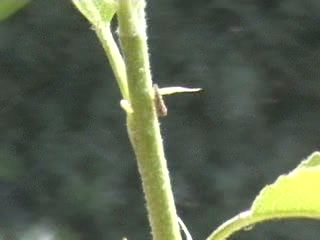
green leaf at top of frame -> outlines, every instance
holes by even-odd
[[[117,0],[71,0],[78,9],[94,26],[98,26],[102,24],[110,23],[118,7],[118,5]]]
[[[2,21],[6,19],[21,9],[27,4],[31,1],[29,0],[0,0],[0,21]]]
[[[277,218],[305,217],[310,218],[320,219],[320,152],[315,152],[300,164],[292,171],[289,174],[280,176],[274,183],[265,187],[260,193],[253,203],[252,208],[251,206],[252,215],[257,217],[274,216]]]

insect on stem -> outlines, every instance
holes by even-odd
[[[155,84],[153,85],[154,91],[154,96],[155,106],[158,117],[163,117],[167,116],[168,112],[168,110],[163,99],[163,97],[160,92],[157,84]]]

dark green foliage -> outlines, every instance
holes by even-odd
[[[259,189],[278,175],[296,165],[298,161],[319,146],[319,107],[320,78],[317,10],[320,6],[320,1],[215,1],[185,2],[185,8],[177,1],[150,1],[148,10],[151,54],[154,80],[159,86],[178,85],[204,88],[204,92],[196,96],[167,97],[166,102],[170,114],[161,122],[180,215],[193,233],[194,239],[204,238],[218,224],[248,206]],[[147,239],[145,212],[133,154],[130,148],[125,130],[125,116],[119,106],[120,95],[107,61],[90,26],[73,7],[71,3],[65,0],[47,1],[38,0],[14,18],[0,24],[0,104],[1,167],[9,170],[2,175],[1,188],[1,223],[10,216],[6,229],[27,228],[45,218],[78,232],[82,239],[119,239],[123,236],[133,239]],[[318,228],[299,228],[299,232],[292,232],[292,227],[286,225],[280,229],[275,226],[251,232],[251,239],[263,238],[314,239],[319,235]],[[9,161],[1,158],[8,158],[19,164],[7,165]],[[246,235],[236,239],[249,239]]]

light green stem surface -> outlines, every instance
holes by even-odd
[[[155,240],[181,240],[181,238],[170,180],[163,148],[158,119],[155,109],[154,102],[154,95],[149,64],[144,11],[144,1],[140,0],[120,0],[117,14],[119,25],[119,35],[124,55],[127,75],[129,94],[129,103],[133,111],[132,113],[127,113],[127,125],[129,136],[135,152],[142,181],[153,238]]]

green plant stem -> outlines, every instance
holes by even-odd
[[[154,95],[149,64],[144,11],[144,1],[140,0],[130,1],[132,0],[120,0],[118,9],[119,35],[124,55],[127,74],[129,94],[129,102],[133,111],[132,113],[127,113],[127,124],[128,132],[137,160],[139,172],[141,176],[153,238],[155,240],[181,240],[181,238],[174,200],[162,143],[158,119],[155,109],[154,102]]]
[[[110,29],[110,24],[101,24],[101,26],[95,26],[95,31],[102,45],[104,50],[106,53],[110,63],[112,69],[114,73],[123,98],[126,100],[130,99],[129,98],[128,88],[127,81],[126,70],[124,61],[121,55],[117,45],[114,39]]]

